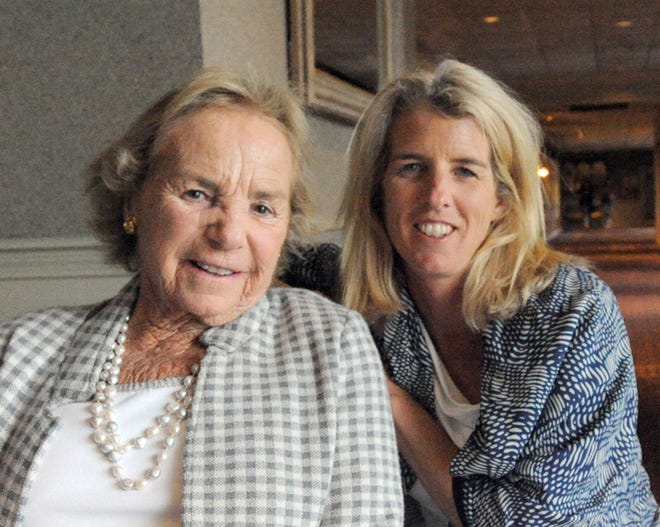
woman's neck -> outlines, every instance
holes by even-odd
[[[439,281],[431,282],[424,280],[419,280],[412,277],[407,277],[407,288],[424,320],[442,320],[442,326],[445,330],[454,329],[468,329],[462,313],[463,289],[463,281]]]
[[[130,320],[127,335],[126,350],[120,370],[119,383],[131,383],[187,375],[192,365],[200,362],[205,351],[197,339],[206,327],[193,318],[188,316],[169,318],[156,310],[149,310],[139,298]]]
[[[471,403],[479,403],[480,395],[481,370],[483,359],[483,344],[481,335],[472,330],[465,321],[462,310],[463,292],[463,283],[443,284],[417,284],[409,281],[408,289],[438,354],[455,384]]]

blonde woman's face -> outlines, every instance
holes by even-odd
[[[472,258],[487,236],[492,223],[502,215],[504,207],[497,196],[494,173],[490,158],[490,145],[478,124],[471,118],[451,118],[440,115],[429,108],[421,107],[397,116],[393,121],[391,135],[391,152],[384,179],[384,213],[386,229],[391,242],[403,261],[408,280],[423,284],[442,283],[457,286],[464,281]]]

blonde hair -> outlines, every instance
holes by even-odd
[[[397,266],[395,254],[384,226],[382,189],[383,177],[389,158],[389,138],[393,120],[398,115],[419,107],[426,107],[450,118],[472,118],[481,126],[491,147],[491,160],[495,176],[498,196],[506,204],[506,212],[494,225],[486,239],[473,258],[463,291],[463,314],[468,325],[476,330],[484,330],[489,319],[506,319],[515,314],[533,294],[545,288],[553,278],[559,262],[569,260],[568,256],[552,250],[546,245],[542,186],[537,175],[542,143],[542,133],[536,118],[509,89],[479,69],[454,60],[444,60],[433,74],[418,72],[393,81],[378,94],[365,111],[357,125],[349,149],[349,178],[340,209],[340,219],[344,232],[341,266],[344,304],[370,317],[376,313],[394,313],[400,306],[400,288],[403,279]]]
[[[136,237],[128,235],[123,230],[124,206],[128,197],[139,188],[149,176],[153,159],[154,144],[166,129],[182,116],[211,107],[236,109],[242,108],[257,112],[276,123],[288,140],[294,160],[294,172],[290,207],[291,221],[283,255],[299,240],[305,239],[310,229],[311,195],[307,175],[307,153],[309,134],[304,112],[294,95],[287,89],[213,68],[208,68],[201,71],[186,85],[165,95],[141,115],[117,141],[101,153],[88,170],[88,187],[93,213],[91,228],[106,245],[109,261],[120,264],[129,270],[136,269]]]

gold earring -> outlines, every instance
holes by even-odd
[[[131,235],[135,234],[136,226],[136,215],[132,215],[126,219],[123,223],[123,228],[126,234]]]

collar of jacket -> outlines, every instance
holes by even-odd
[[[50,401],[56,405],[89,400],[93,395],[107,352],[113,346],[119,325],[132,310],[139,290],[139,275],[135,275],[115,297],[92,308],[76,332],[68,349],[63,350],[62,359],[56,379],[52,386]],[[203,362],[207,362],[207,357],[230,355],[240,349],[242,358],[249,361],[265,359],[275,354],[272,336],[276,324],[267,324],[268,313],[281,301],[275,290],[270,289],[257,304],[232,321],[222,326],[210,327],[200,335],[199,340],[208,350]]]

